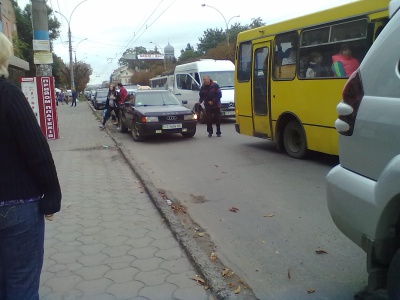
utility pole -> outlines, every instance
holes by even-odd
[[[53,64],[52,54],[50,50],[47,9],[46,0],[31,0],[32,4],[32,15],[33,37],[34,62],[36,66],[36,76],[52,76],[52,62]]]

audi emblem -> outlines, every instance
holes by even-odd
[[[166,119],[170,121],[176,120],[177,118],[177,116],[167,116]]]

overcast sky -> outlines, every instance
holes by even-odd
[[[66,19],[70,20],[73,51],[73,58],[82,61],[91,65],[93,73],[89,84],[98,84],[108,79],[113,71],[118,68],[118,61],[125,49],[141,46],[151,50],[156,46],[149,42],[153,42],[164,48],[169,42],[174,48],[176,57],[180,56],[180,50],[185,48],[188,43],[197,48],[197,43],[207,29],[226,29],[226,22],[230,25],[238,22],[242,25],[249,25],[254,18],[261,18],[263,22],[268,23],[292,17],[354,1],[356,0],[246,0],[241,2],[229,0],[148,0],[144,1],[130,0],[114,0],[110,1],[94,0],[47,0],[47,4],[55,11],[61,12],[65,17],[55,13],[61,24],[60,33],[60,38],[54,42],[54,51],[67,65],[69,61],[68,38],[68,23]],[[19,7],[24,8],[31,0],[18,0]],[[211,7],[201,7],[203,3]]]

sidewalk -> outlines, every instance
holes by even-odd
[[[49,142],[56,165],[63,195],[61,212],[57,213],[53,222],[46,221],[45,248],[45,257],[41,278],[40,299],[152,299],[216,299],[193,279],[197,273],[189,260],[149,197],[138,178],[132,170],[106,131],[99,131],[98,121],[85,100],[81,100],[75,108],[65,105],[58,105],[59,139]]]

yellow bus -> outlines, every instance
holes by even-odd
[[[361,0],[296,18],[271,24],[239,33],[237,40],[235,63],[235,96],[236,118],[235,128],[238,133],[276,141],[278,150],[283,148],[290,157],[303,158],[311,150],[334,155],[338,155],[338,136],[334,123],[337,117],[336,108],[341,98],[341,93],[347,79],[358,66],[373,42],[388,21],[388,8],[389,0]]]

